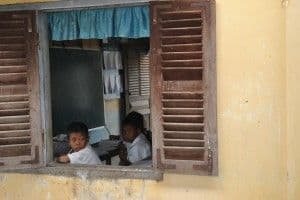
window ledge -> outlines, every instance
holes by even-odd
[[[43,174],[47,175],[60,176],[73,177],[80,178],[86,180],[107,179],[139,179],[154,180],[159,181],[163,179],[163,175],[162,171],[155,170],[151,167],[145,168],[131,166],[127,167],[117,166],[91,166],[73,165],[55,164],[51,164],[50,166],[32,169],[8,170],[3,172],[11,173],[34,174]]]

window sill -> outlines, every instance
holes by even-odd
[[[155,170],[151,167],[145,168],[130,166],[126,167],[118,166],[109,166],[105,165],[101,166],[92,166],[72,165],[57,164],[56,163],[45,167],[30,169],[8,170],[3,172],[11,173],[34,174],[43,174],[47,175],[60,176],[80,178],[86,180],[107,179],[137,179],[154,180],[159,181],[163,179],[163,175],[162,171]]]

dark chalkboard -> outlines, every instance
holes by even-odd
[[[92,128],[104,125],[103,93],[101,67],[101,61],[100,52],[96,51],[77,50],[50,48],[51,82],[52,110],[53,122],[53,134],[56,135],[62,133],[64,133],[69,123],[73,121],[81,121],[87,124],[89,128]]]

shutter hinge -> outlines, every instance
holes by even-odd
[[[211,174],[213,170],[213,153],[209,145],[208,150],[208,172]]]
[[[45,144],[45,133],[44,128],[41,133],[42,137],[42,142],[41,140],[42,144],[42,148]]]
[[[31,41],[33,49],[34,48],[39,48],[40,44],[39,39],[39,34],[37,33],[33,33],[31,32],[32,37],[32,41]]]

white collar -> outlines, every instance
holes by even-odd
[[[137,142],[143,140],[145,136],[144,135],[143,133],[140,133],[135,139],[132,143],[132,145],[136,144]]]
[[[130,143],[131,142],[127,142],[123,141],[123,143],[129,148],[130,148],[136,144],[138,142],[145,139],[145,137],[143,133],[140,133],[134,140],[134,141]]]

